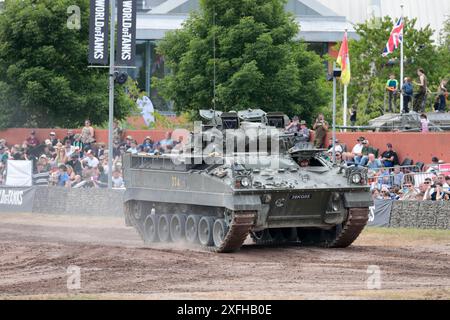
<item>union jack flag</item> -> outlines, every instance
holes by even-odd
[[[398,48],[400,44],[403,40],[403,30],[404,26],[403,21],[403,17],[401,17],[397,22],[391,32],[390,37],[387,43],[382,55],[386,56],[391,53],[396,49]]]

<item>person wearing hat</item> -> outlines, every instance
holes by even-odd
[[[80,154],[80,158],[82,158],[84,154],[83,152],[84,148],[84,145],[82,141],[81,140],[81,135],[79,134],[75,134],[74,136],[74,140],[72,144],[74,147],[79,149]]]
[[[75,152],[71,154],[70,159],[67,163],[67,165],[70,165],[73,169],[76,175],[82,176],[81,175],[83,170],[82,165],[79,159],[79,156],[77,152]]]
[[[359,162],[362,156],[362,151],[364,146],[362,142],[366,139],[363,137],[359,137],[357,140],[357,145],[356,143],[352,150],[353,151],[344,153],[344,159],[349,165],[352,164],[358,165]]]
[[[70,180],[69,176],[67,172],[67,168],[64,164],[60,164],[58,168],[59,170],[57,178],[57,184],[55,185],[62,187],[70,187]]]
[[[380,158],[384,166],[384,167],[391,168],[399,164],[399,161],[397,153],[393,150],[393,147],[391,143],[387,143],[387,150],[383,152]]]
[[[363,146],[362,151],[362,156],[360,157],[355,157],[355,164],[362,166],[366,166],[369,160],[369,154],[373,154],[376,158],[378,155],[378,149],[376,149],[372,147],[367,139],[366,139],[362,141]]]
[[[35,130],[32,130],[30,133],[29,137],[26,140],[27,145],[32,148],[33,148],[39,145],[39,140],[37,139]]]
[[[139,147],[138,149],[143,152],[149,153],[153,152],[153,142],[150,136],[146,136],[143,142]]]
[[[297,141],[302,142],[309,142],[310,140],[310,131],[307,127],[306,122],[305,120],[301,120],[300,123],[300,129],[298,132],[298,137]]]
[[[130,135],[129,134],[126,138],[125,142],[121,143],[120,147],[121,146],[124,146],[125,150],[128,150],[131,146],[132,141],[134,141],[133,137]]]

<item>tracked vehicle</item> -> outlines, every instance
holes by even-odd
[[[125,197],[125,218],[128,226],[133,226],[146,243],[182,241],[199,245],[216,252],[232,252],[238,250],[249,236],[258,245],[276,244],[311,245],[330,247],[347,247],[356,239],[365,226],[372,201],[367,183],[367,171],[362,168],[336,166],[328,160],[324,150],[316,149],[308,142],[298,142],[294,134],[285,134],[286,116],[280,113],[266,113],[261,110],[250,110],[238,113],[232,112],[219,113],[214,111],[205,110],[200,113],[208,123],[189,139],[182,152],[160,155],[125,155],[123,161],[126,190]]]

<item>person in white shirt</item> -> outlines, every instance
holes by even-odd
[[[122,177],[120,171],[116,170],[114,172],[113,170],[112,180],[112,184],[114,188],[120,188],[124,187],[124,182]]]
[[[82,160],[83,165],[86,165],[91,168],[97,168],[99,164],[99,160],[95,157],[92,151],[93,150],[90,150],[86,152],[87,156]]]
[[[365,141],[365,139],[364,137],[360,137],[357,139],[357,143],[353,148],[351,152],[347,152],[343,154],[343,157],[347,164],[354,163],[355,156],[356,157],[361,157],[364,144],[363,146],[363,141]]]

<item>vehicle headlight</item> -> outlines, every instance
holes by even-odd
[[[246,188],[250,186],[250,179],[248,177],[244,177],[239,181],[241,182],[241,186],[245,187]]]
[[[358,173],[356,173],[352,175],[351,180],[354,184],[360,184],[362,179],[361,175]]]

